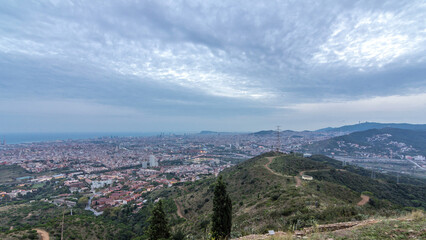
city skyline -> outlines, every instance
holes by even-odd
[[[287,2],[269,2],[239,1],[227,2],[205,1],[173,1],[151,2],[116,1],[109,3],[101,1],[80,2],[74,1],[41,1],[27,2],[5,1],[0,8],[0,119],[0,133],[15,132],[194,132],[205,130],[236,132],[248,132],[274,128],[278,124],[284,129],[299,130],[314,130],[326,127],[347,125],[362,122],[396,122],[423,123],[426,116],[426,4],[422,1],[328,1],[322,4],[307,1]]]

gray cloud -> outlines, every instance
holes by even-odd
[[[109,109],[114,112],[120,107],[132,113],[129,128],[144,130],[135,123],[148,114],[153,121],[146,121],[146,128],[161,128],[183,118],[179,130],[192,130],[196,121],[206,123],[195,125],[201,128],[225,128],[222,120],[242,130],[264,128],[271,124],[307,117],[306,112],[294,110],[294,105],[334,101],[341,102],[399,95],[415,95],[425,93],[426,31],[426,4],[422,1],[267,1],[112,1],[33,1],[29,2],[7,1],[0,6],[0,75],[0,101],[27,112],[21,106],[23,102],[51,102],[56,104],[44,104],[46,114],[59,121],[62,115],[54,111],[57,104],[75,102],[67,105],[76,115],[85,116],[75,106],[80,104],[83,109],[102,108],[90,117],[105,122],[104,110]],[[0,109],[0,116],[4,116],[3,131],[19,130],[19,124],[11,128],[6,126],[23,115]],[[107,123],[95,125],[99,131],[106,130],[114,123],[119,124],[124,120],[111,120]],[[304,121],[303,125],[291,124],[295,128],[311,128],[315,126]],[[246,117],[244,127],[237,122]],[[85,125],[77,119],[75,126]],[[424,110],[420,105],[417,110]]]

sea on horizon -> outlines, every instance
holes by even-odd
[[[0,133],[0,144],[2,144],[4,139],[7,144],[17,144],[39,142],[51,142],[61,140],[75,140],[92,139],[104,137],[144,137],[153,136],[161,134],[160,132],[141,133],[134,132],[136,133],[120,133],[115,132],[111,133],[105,132],[97,132],[95,133],[4,133]]]

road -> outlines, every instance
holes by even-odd
[[[426,169],[421,166],[415,162],[411,160],[408,160],[416,166],[423,170],[426,170]]]
[[[85,206],[85,210],[89,210],[93,212],[95,216],[98,216],[104,213],[102,212],[103,211],[99,212],[92,208],[91,207],[92,200],[93,198],[97,193],[92,189],[92,196],[90,196],[89,200],[86,207]]]

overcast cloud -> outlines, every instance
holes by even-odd
[[[197,131],[205,129],[224,131],[251,131],[274,128],[277,124],[286,129],[314,129],[366,121],[425,123],[426,111],[426,1],[340,1],[175,1],[11,1],[2,1],[0,8],[0,132],[135,131]]]

